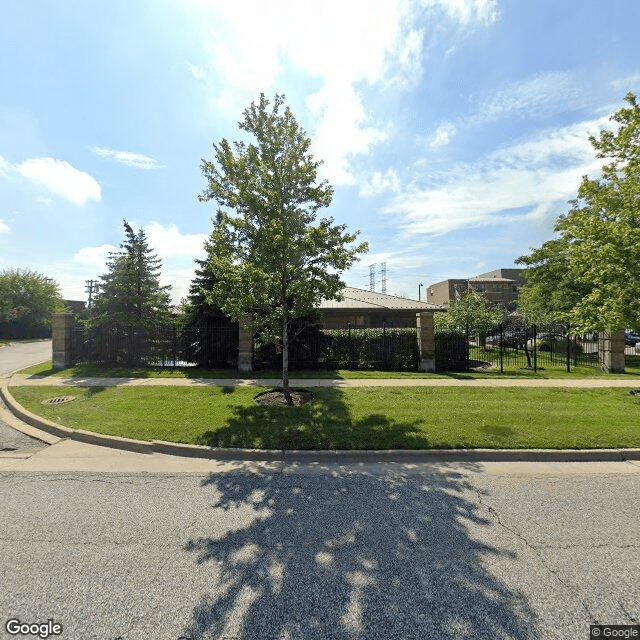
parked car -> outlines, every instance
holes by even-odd
[[[640,342],[640,336],[634,332],[629,330],[625,330],[625,346],[636,346],[637,343]]]

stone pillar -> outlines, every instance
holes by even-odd
[[[73,356],[72,352],[73,336],[75,325],[75,314],[71,313],[52,314],[52,361],[54,369],[62,369],[73,364]]]
[[[423,311],[416,314],[417,337],[419,352],[419,370],[431,372],[435,371],[435,342],[434,315],[434,311]]]
[[[625,352],[624,328],[616,332],[606,331],[598,334],[598,344],[599,360],[602,371],[610,373],[624,373],[625,367]]]
[[[239,321],[239,340],[238,363],[238,370],[241,372],[250,372],[253,370],[252,363],[252,334],[249,329],[252,318],[250,314],[244,314]]]

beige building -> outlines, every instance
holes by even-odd
[[[467,279],[450,279],[427,286],[427,301],[433,305],[448,305],[451,301],[461,298],[467,291],[478,291],[484,293],[488,300],[494,304],[503,306],[509,311],[514,310],[519,290],[524,282],[521,269],[498,269]]]
[[[351,287],[345,287],[341,292],[343,300],[323,300],[318,307],[322,317],[321,323],[324,328],[344,328],[348,324],[359,327],[382,327],[383,323],[388,327],[416,327],[416,313],[427,310],[443,310],[443,307],[429,303]]]

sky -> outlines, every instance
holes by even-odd
[[[28,268],[56,280],[65,299],[86,300],[86,282],[106,272],[106,256],[124,241],[123,218],[136,229],[143,227],[162,264],[162,283],[171,284],[174,303],[187,295],[195,263],[211,230],[216,204],[197,200],[206,187],[200,162],[214,159],[213,142],[244,139],[238,125],[246,108],[261,95],[282,94],[312,142],[313,158],[322,161],[319,176],[335,188],[332,204],[317,214],[332,218],[369,243],[369,252],[342,277],[348,286],[369,289],[371,265],[375,265],[375,290],[382,291],[382,263],[386,264],[386,292],[417,299],[419,284],[428,284],[514,266],[514,260],[552,237],[555,219],[567,211],[584,175],[597,176],[601,168],[588,137],[613,126],[609,116],[623,106],[627,92],[640,93],[640,60],[637,56],[640,10],[637,0],[349,0],[309,3],[281,0],[135,0],[31,2],[4,0],[0,4],[0,269]]]

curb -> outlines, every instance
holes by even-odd
[[[0,394],[11,413],[28,425],[45,432],[39,437],[46,442],[50,442],[50,434],[62,439],[70,439],[90,444],[145,454],[158,454],[211,459],[302,463],[323,462],[345,463],[398,462],[402,463],[419,462],[596,462],[640,460],[640,448],[628,449],[583,449],[579,450],[511,449],[445,449],[411,450],[261,450],[234,448],[220,448],[160,441],[142,441],[64,427],[30,412],[17,403],[9,391],[6,379],[0,379]],[[12,426],[34,437],[29,429]]]

